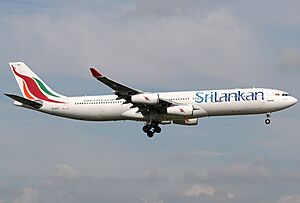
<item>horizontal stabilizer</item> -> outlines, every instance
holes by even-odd
[[[43,106],[42,101],[32,101],[22,97],[16,95],[10,94],[4,94],[14,100],[19,102],[23,104],[31,107],[37,109],[41,108]]]

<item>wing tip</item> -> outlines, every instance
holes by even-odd
[[[96,68],[92,67],[91,66],[90,71],[93,77],[98,78],[103,76]]]

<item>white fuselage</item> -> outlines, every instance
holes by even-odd
[[[197,108],[201,109],[202,113],[198,115],[186,116],[180,116],[168,115],[167,113],[155,112],[151,112],[147,114],[143,114],[139,112],[137,107],[131,108],[134,105],[130,103],[122,104],[126,101],[122,99],[118,100],[116,95],[87,96],[77,97],[66,97],[65,104],[57,104],[44,101],[42,109],[37,110],[42,112],[63,117],[74,119],[92,121],[103,121],[126,120],[149,121],[149,119],[153,119],[163,121],[169,121],[179,119],[183,119],[200,117],[251,114],[259,114],[268,113],[281,110],[290,107],[298,101],[295,98],[284,92],[279,90],[260,88],[249,88],[247,89],[234,89],[214,90],[192,91],[171,92],[157,93],[160,98],[174,102],[178,104],[191,105]]]

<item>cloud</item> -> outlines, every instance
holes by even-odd
[[[164,203],[164,201],[162,200],[155,200],[153,201],[146,198],[143,198],[141,199],[143,203]]]
[[[177,160],[185,160],[199,158],[211,158],[226,157],[227,155],[223,153],[215,151],[205,150],[197,150],[189,153],[184,153],[172,154],[170,157]]]
[[[271,3],[268,1],[260,1],[254,0],[252,1],[243,2],[237,1],[232,1],[231,5],[236,8],[239,12],[243,12],[243,15],[253,20],[254,20],[255,24],[263,26],[276,28],[279,30],[294,31],[299,29],[300,21],[300,17],[299,13],[297,9],[300,5],[299,1],[295,0],[278,1],[274,1]],[[267,12],[265,8],[269,8]],[[258,5],[259,2],[259,7]]]
[[[228,191],[227,196],[229,199],[234,199],[235,197],[236,196],[232,193],[229,193]]]
[[[248,162],[237,162],[231,163],[221,167],[203,170],[198,170],[186,171],[183,175],[183,177],[186,181],[191,182],[203,181],[222,180],[226,180],[230,179],[251,181],[263,181],[270,180],[272,176],[271,169],[262,161],[256,161],[252,162],[250,161]]]
[[[235,199],[236,197],[233,193],[224,191],[225,190],[216,189],[215,187],[208,185],[199,184],[195,184],[186,190],[182,192],[182,194],[186,199],[191,200],[205,200],[209,202],[226,202]]]
[[[157,14],[152,17],[145,16],[145,8],[151,7],[154,13],[160,8],[161,3],[146,3],[146,1],[137,1],[135,6],[130,6],[133,2],[124,3],[119,7],[108,7],[109,12],[104,15],[99,12],[82,12],[74,14],[70,13],[56,13],[51,10],[39,13],[16,15],[0,19],[0,26],[5,27],[3,35],[8,35],[10,40],[3,40],[3,47],[7,47],[7,51],[3,57],[8,59],[13,57],[20,60],[24,60],[35,69],[39,68],[46,72],[84,77],[90,77],[87,68],[92,65],[103,67],[103,72],[116,77],[118,76],[123,80],[142,73],[148,77],[135,77],[134,81],[149,85],[154,83],[151,78],[155,77],[156,84],[170,84],[176,77],[184,79],[199,75],[194,80],[211,78],[229,82],[248,82],[253,80],[247,76],[256,73],[255,68],[259,69],[259,64],[253,64],[260,58],[258,40],[253,29],[234,14],[230,9],[223,7],[196,10],[201,8],[201,4],[192,4],[196,1],[188,1],[179,15],[172,12],[165,17]],[[178,1],[178,5],[172,3],[172,10],[177,11],[186,2]],[[189,12],[192,7],[196,12]],[[185,70],[185,74],[177,70]],[[114,19],[110,16],[115,13]]]
[[[156,184],[154,185],[167,182],[168,178],[168,176],[156,170],[147,170],[140,176],[136,178],[132,178],[135,179],[137,180],[135,181],[139,181],[137,182],[145,185],[154,184]]]
[[[13,201],[13,203],[38,203],[39,201],[38,195],[38,191],[30,187],[27,187],[22,190],[22,195],[18,197],[16,197]]]
[[[218,169],[214,170],[210,170],[209,173],[211,176],[231,178],[241,179],[252,180],[252,181],[264,179],[264,180],[269,179],[270,179],[271,175],[271,171],[267,166],[262,163],[258,162],[237,162],[239,163],[234,163],[231,165]]]
[[[71,166],[67,164],[59,164],[57,165],[56,165],[54,170],[51,174],[50,176],[56,179],[69,180],[67,181],[75,180],[81,177],[81,175],[80,171],[75,169]]]
[[[290,195],[282,196],[278,202],[279,203],[300,203],[300,194],[292,194],[294,195]]]
[[[290,47],[283,49],[280,54],[280,66],[282,70],[300,70],[300,49],[296,47]]]
[[[216,190],[212,187],[211,186],[199,185],[196,184],[192,186],[192,187],[187,190],[183,192],[183,195],[187,197],[195,197],[204,196],[202,195],[213,197],[216,192]]]
[[[214,151],[198,150],[194,152],[195,156],[202,157],[214,157],[227,156],[223,153]]]
[[[52,188],[59,188],[65,186],[65,184],[70,184],[74,182],[75,181],[79,181],[82,176],[81,172],[73,167],[73,166],[66,164],[60,164],[56,165],[53,171],[49,174],[43,178],[42,183],[46,186]]]

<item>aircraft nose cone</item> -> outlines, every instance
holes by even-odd
[[[299,101],[294,97],[292,97],[291,100],[291,105],[293,105],[297,103]]]

